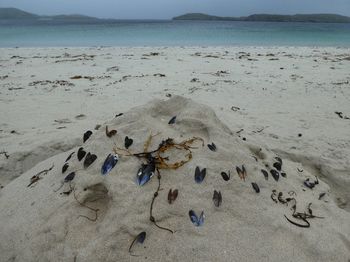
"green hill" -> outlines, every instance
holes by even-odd
[[[13,8],[0,8],[0,19],[6,19],[10,20],[11,19],[36,19],[40,16],[27,12],[23,11],[19,9]]]
[[[285,15],[263,14],[255,14],[245,17],[227,17],[213,16],[205,14],[199,13],[190,13],[179,16],[175,17],[174,16],[173,20],[202,20],[211,21],[215,20],[224,21],[246,21],[269,22],[304,22],[325,23],[350,23],[350,17],[334,14],[307,14]]]

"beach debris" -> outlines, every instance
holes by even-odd
[[[92,134],[92,131],[89,130],[85,132],[83,136],[83,143],[84,143],[89,139]]]
[[[230,180],[230,172],[229,170],[228,174],[225,172],[221,172],[221,175],[225,182],[226,181]]]
[[[75,176],[75,172],[73,172],[69,173],[64,179],[64,182],[69,182],[73,180]]]
[[[308,177],[303,183],[305,186],[311,189],[312,189],[318,184],[319,184],[318,178],[316,176],[316,180],[313,182],[312,183]]]
[[[199,226],[203,225],[205,216],[204,215],[204,211],[202,211],[199,217],[196,214],[193,210],[190,210],[189,212],[189,216],[191,221],[194,225],[198,227]]]
[[[106,126],[106,135],[107,137],[111,137],[115,135],[116,133],[117,135],[117,130],[112,129],[114,130],[110,130],[109,131],[108,126]]]
[[[46,169],[43,170],[39,172],[35,175],[31,177],[30,182],[30,184],[26,187],[30,187],[33,184],[40,180],[42,177],[40,176],[45,175],[54,168],[54,163],[50,168]]]
[[[217,208],[218,207],[221,205],[222,201],[222,196],[221,191],[218,191],[214,190],[213,199],[214,204]]]
[[[322,193],[320,193],[318,199],[320,200],[327,194],[324,192]]]
[[[101,174],[103,175],[107,175],[114,167],[117,163],[119,159],[119,158],[118,154],[113,154],[115,155],[109,154],[105,160],[104,163],[101,168]]]
[[[120,114],[116,114],[115,117],[115,118],[119,117],[123,115],[123,113],[118,113]]]
[[[268,180],[268,172],[266,170],[262,169],[261,170],[261,171],[264,176],[265,180]]]
[[[2,151],[1,153],[0,151],[0,155],[3,154],[6,158],[7,160],[9,157],[9,156],[7,152],[6,151]]]
[[[260,189],[258,185],[254,182],[250,183],[252,184],[252,186],[256,193],[259,193],[260,191]]]
[[[272,170],[271,168],[270,173],[276,182],[277,181],[279,180],[279,174],[277,170],[273,169]]]
[[[167,75],[160,73],[156,73],[152,75],[156,77],[158,76],[159,77],[164,77]]]
[[[84,168],[86,168],[90,166],[97,158],[98,157],[94,154],[92,154],[89,152],[86,156],[83,164],[84,166]]]
[[[304,170],[302,169],[297,168],[298,172],[302,173]]]
[[[232,106],[231,109],[233,111],[239,111],[240,109],[240,107],[234,106]]]
[[[175,123],[176,121],[176,116],[174,116],[169,120],[168,124],[170,125]]]
[[[272,190],[272,192],[271,196],[270,196],[272,200],[276,203],[278,203],[278,200],[276,199],[277,193],[276,195],[277,191],[275,190],[276,189]]]
[[[287,174],[285,172],[281,172],[280,175],[285,178],[286,178]]]
[[[132,139],[127,136],[125,138],[124,144],[126,149],[128,149],[133,143],[133,139]]]
[[[131,253],[131,250],[134,244],[136,243],[143,244],[145,240],[146,236],[146,232],[142,232],[140,233],[135,237],[130,246],[128,250],[129,253]]]
[[[242,165],[242,168],[241,168],[237,166],[236,165],[236,169],[237,173],[241,180],[245,181],[245,179],[247,175],[246,170],[244,165]]]
[[[65,163],[62,168],[62,174],[65,173],[69,166],[69,164],[67,163]]]
[[[323,217],[313,215],[313,213],[311,207],[312,203],[309,203],[306,209],[307,211],[302,213],[300,212],[296,212],[296,200],[295,203],[292,208],[293,212],[292,216],[296,219],[301,220],[303,224],[293,221],[290,219],[285,215],[284,216],[287,220],[290,223],[299,227],[305,228],[309,228],[310,226],[310,224],[308,220],[306,219],[315,218],[325,218]]]
[[[203,168],[201,171],[200,168],[197,166],[195,170],[195,174],[194,178],[196,183],[202,183],[206,175],[206,168]]]
[[[168,94],[167,92],[166,97],[170,97],[169,98],[172,96],[169,92]]]
[[[83,147],[80,147],[78,150],[77,156],[79,161],[81,161],[84,157],[86,155],[86,151],[84,151]]]
[[[141,168],[138,170],[137,175],[137,183],[139,186],[143,186],[146,183],[153,177],[155,170],[156,165],[155,163],[155,159],[153,158],[151,158],[147,164],[142,164]]]
[[[67,158],[65,161],[66,162],[68,162],[71,158],[75,152],[73,151]]]
[[[84,114],[79,114],[75,116],[75,119],[80,120],[87,118],[86,117],[86,115]]]
[[[215,144],[212,142],[212,143],[207,145],[210,150],[214,152],[215,152],[217,148]]]
[[[336,111],[335,114],[336,114],[341,118],[343,118],[343,112]]]
[[[178,189],[175,189],[173,192],[172,189],[170,189],[168,195],[168,203],[171,204],[175,201],[178,195]]]

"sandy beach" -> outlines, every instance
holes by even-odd
[[[0,251],[5,261],[188,261],[268,261],[280,261],[282,254],[285,261],[348,261],[350,257],[350,136],[350,48],[274,47],[123,47],[90,48],[0,48],[0,153],[0,221],[9,221],[0,225]],[[133,152],[141,151],[150,131],[160,134],[153,143],[153,147],[170,136],[179,141],[193,137],[202,137],[206,145],[193,151],[193,160],[177,170],[163,171],[162,185],[156,211],[160,223],[175,230],[174,234],[157,229],[148,219],[149,205],[157,185],[156,176],[142,188],[135,184],[134,177],[140,163],[131,157],[122,156],[117,165],[107,177],[100,176],[101,165],[114,146],[123,144],[126,134],[134,139]],[[96,202],[95,208],[99,208],[99,218],[94,223],[76,215],[87,213],[71,195],[65,196],[55,191],[65,176],[60,170],[70,152],[76,151],[81,145],[97,155],[97,162],[91,167],[79,172],[73,182],[79,200],[83,202],[90,197],[102,194],[104,198]],[[285,193],[295,191],[298,211],[302,213],[311,201],[314,214],[325,218],[309,220],[311,228],[300,228],[288,222],[283,215],[291,216],[290,206],[271,200],[272,189]],[[266,181],[260,170],[272,165],[274,157],[281,157],[287,177],[275,182],[271,176]],[[140,258],[130,256],[128,248],[135,235],[144,230],[148,233],[144,248],[138,244],[135,249]],[[190,209],[206,212],[204,226],[195,227],[187,216]],[[208,173],[203,186],[193,183],[195,166],[206,167]],[[54,162],[54,168],[32,187],[27,187],[31,177],[44,169],[49,168]],[[179,198],[170,206],[165,198],[169,188],[179,188]],[[214,189],[223,192],[222,207],[214,207],[212,197]],[[242,181],[237,175],[235,167],[243,164],[247,167],[247,181]],[[104,131],[106,124],[117,129],[118,133],[112,141],[107,139]],[[316,178],[321,182],[313,189],[305,188],[303,181]],[[80,170],[82,163],[72,156],[70,170]],[[225,184],[219,172],[230,170],[232,179]],[[94,133],[84,146],[82,139],[83,133],[89,129]],[[212,141],[218,146],[217,155],[205,146]],[[178,119],[174,127],[169,127],[168,120],[176,114]],[[262,191],[257,195],[251,186],[255,181]]]

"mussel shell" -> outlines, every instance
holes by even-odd
[[[92,131],[89,130],[85,132],[83,136],[83,143],[84,143],[89,139],[92,134]]]
[[[213,200],[214,204],[217,208],[218,207],[221,205],[222,201],[222,196],[220,190],[219,192],[215,190],[214,189]]]
[[[172,189],[170,189],[168,195],[168,200],[169,204],[172,204],[176,199],[178,195],[178,191],[176,188],[173,192]]]
[[[270,172],[275,181],[278,181],[279,179],[279,175],[278,171],[277,171],[273,169],[271,170],[270,171]]]
[[[280,162],[275,162],[273,165],[273,166],[276,170],[281,171],[282,165]]]
[[[89,152],[86,156],[83,164],[84,166],[84,168],[86,168],[90,166],[97,158],[98,157],[94,154],[92,154]]]
[[[204,211],[202,211],[200,216],[198,217],[194,211],[192,210],[190,210],[189,213],[190,219],[192,223],[196,226],[201,226],[204,222]]]
[[[268,180],[268,172],[266,170],[262,169],[261,170],[261,171],[265,178],[265,180]]]
[[[138,243],[143,244],[144,241],[146,237],[146,232],[141,232],[141,233],[137,235],[136,240]]]
[[[280,173],[282,177],[286,178],[286,176],[287,176],[285,172],[282,172]]]
[[[260,191],[260,189],[258,185],[254,182],[253,181],[252,186],[256,193],[259,193]]]
[[[201,171],[200,168],[197,166],[195,170],[195,174],[194,178],[196,183],[202,183],[206,175],[206,168],[203,168]]]
[[[230,179],[230,171],[228,175],[226,172],[221,172],[221,175],[224,180],[225,181],[231,180]]]
[[[217,149],[215,144],[213,143],[211,144],[209,144],[207,145],[210,150],[214,152],[217,150],[215,149]]]
[[[75,176],[75,172],[73,172],[69,173],[64,179],[64,182],[68,182],[73,180]]]
[[[65,161],[66,162],[70,160],[72,156],[75,152],[73,151],[67,158]]]
[[[171,125],[169,124],[174,124],[176,121],[176,116],[174,116],[169,120],[168,124]]]
[[[282,166],[282,159],[279,157],[275,157],[275,158]]]
[[[103,175],[107,175],[114,167],[117,163],[119,159],[118,155],[116,153],[115,155],[109,154],[105,160],[104,163],[101,168],[101,174]]]
[[[125,148],[128,149],[133,143],[133,139],[132,139],[127,136],[125,137],[125,141],[124,145],[125,143]]]
[[[77,154],[78,160],[81,161],[84,157],[86,155],[86,151],[84,151],[83,147],[80,147]]]
[[[62,174],[65,173],[66,170],[68,169],[69,165],[70,164],[66,163],[62,166]]]
[[[146,164],[142,164],[141,168],[138,170],[137,177],[137,184],[141,186],[142,186],[150,180],[154,174],[155,170],[155,165],[153,161],[150,163]]]

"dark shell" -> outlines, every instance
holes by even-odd
[[[271,170],[270,171],[270,172],[275,181],[278,181],[279,179],[279,175],[278,171],[277,171],[273,169]]]
[[[73,180],[75,176],[75,172],[73,172],[69,173],[64,179],[64,182],[68,182]]]
[[[172,189],[170,189],[168,195],[168,200],[169,204],[172,204],[176,199],[178,195],[178,191],[176,188],[173,192]]]
[[[84,157],[86,155],[86,151],[84,151],[83,147],[80,147],[77,154],[78,160],[81,161]]]
[[[201,171],[200,168],[197,166],[195,170],[195,178],[194,176],[196,183],[202,183],[206,175],[206,168],[203,168]]]
[[[217,149],[215,144],[213,143],[211,144],[209,144],[207,145],[210,150],[214,152],[217,150],[215,149]]]
[[[285,172],[282,172],[280,173],[282,177],[286,178],[286,176],[287,176]]]
[[[103,175],[107,175],[114,167],[117,163],[119,159],[118,155],[116,153],[115,155],[109,154],[105,160],[104,163],[101,168],[101,174]]]
[[[253,181],[252,186],[256,193],[259,193],[260,191],[260,189],[258,185],[254,182]]]
[[[273,165],[273,166],[276,170],[281,171],[282,166],[280,162],[275,162]]]
[[[89,139],[92,134],[92,131],[89,130],[85,132],[83,136],[83,141],[84,143]]]
[[[230,172],[229,170],[228,174],[225,172],[221,172],[221,175],[225,182],[226,181],[230,180]]]
[[[324,192],[322,193],[320,193],[318,199],[320,200],[327,194]]]
[[[116,114],[115,117],[115,118],[119,117],[123,115],[123,113],[118,113],[120,114]]]
[[[150,180],[154,174],[155,170],[155,165],[154,161],[149,162],[151,163],[146,164],[142,164],[141,168],[138,170],[137,177],[137,184],[141,186],[142,186]]]
[[[141,232],[141,233],[137,235],[136,240],[138,243],[143,244],[144,241],[146,237],[146,232]]]
[[[275,157],[275,158],[282,166],[282,159],[279,157]]]
[[[62,168],[62,174],[65,173],[66,170],[68,169],[69,165],[68,163],[65,163]]]
[[[261,171],[265,178],[265,180],[268,180],[268,172],[266,170],[262,169],[261,170]]]
[[[65,162],[69,161],[75,152],[72,152],[67,158],[65,161]]]
[[[176,116],[175,116],[171,118],[168,123],[170,126],[170,124],[174,124],[176,121]]]
[[[214,189],[213,200],[214,204],[217,208],[218,207],[221,205],[222,201],[222,196],[220,190],[219,192],[215,190]]]
[[[125,137],[125,141],[124,145],[125,143],[125,148],[128,149],[133,143],[133,139],[132,139],[127,136]]]
[[[196,226],[200,226],[203,225],[204,221],[204,211],[202,211],[200,216],[198,217],[194,211],[192,210],[190,210],[189,213],[190,219],[192,223]]]
[[[311,189],[313,189],[315,187],[316,183],[316,182],[313,183],[314,182],[310,182],[309,178],[307,179],[303,182],[305,186]],[[318,183],[318,180],[317,182]]]
[[[86,156],[83,164],[84,166],[84,168],[86,168],[90,166],[97,158],[98,157],[94,154],[92,154],[89,152]]]

